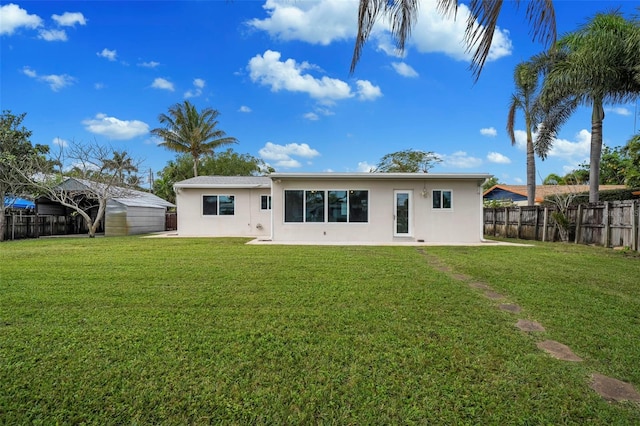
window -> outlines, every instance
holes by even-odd
[[[203,215],[234,215],[235,207],[235,196],[229,195],[203,195]]]
[[[433,190],[433,209],[452,209],[452,191],[448,190]]]
[[[330,223],[341,222],[368,222],[368,191],[356,190],[285,190],[285,222]]]
[[[261,195],[261,210],[271,210],[271,196],[269,195]]]

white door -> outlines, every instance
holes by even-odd
[[[412,234],[412,190],[394,190],[394,236],[411,236]]]

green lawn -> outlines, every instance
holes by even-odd
[[[498,424],[640,424],[640,406],[630,403],[608,403],[589,388],[589,376],[596,371],[631,383],[640,390],[640,257],[593,247],[538,243],[533,247],[425,247],[428,258],[415,247],[254,246],[240,239],[147,239],[133,238],[45,239],[0,244],[0,424],[206,424]],[[519,315],[507,313],[466,283],[430,266],[429,259],[438,259],[457,273],[488,284],[524,309]],[[536,348],[536,342],[549,339],[564,343],[585,360],[581,364],[556,360]],[[529,335],[513,326],[519,318],[538,320],[548,331]]]

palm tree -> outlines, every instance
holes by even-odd
[[[225,132],[217,128],[219,112],[211,108],[206,108],[198,112],[193,104],[185,100],[183,104],[177,103],[169,108],[168,114],[160,114],[158,120],[166,127],[154,129],[150,132],[164,140],[159,145],[178,153],[189,153],[193,159],[193,173],[194,177],[198,176],[198,164],[202,156],[208,154],[213,155],[215,149],[221,146],[237,143],[237,139],[233,137],[227,137]]]
[[[619,12],[610,12],[597,15],[575,32],[567,35],[558,41],[555,51],[548,55],[551,65],[545,78],[543,88],[540,96],[548,111],[562,112],[544,118],[536,140],[536,150],[544,158],[555,138],[557,132],[579,105],[591,106],[592,111],[591,126],[590,176],[589,181],[590,186],[589,203],[595,203],[599,200],[600,161],[602,152],[604,104],[627,102],[640,96],[640,80],[638,76],[640,62],[637,52],[632,51],[628,46],[637,39],[640,29],[638,21],[628,21]],[[563,104],[566,108],[557,107]]]
[[[527,196],[527,202],[529,206],[535,205],[535,194],[536,190],[535,173],[536,168],[535,161],[535,154],[533,138],[533,132],[535,131],[541,115],[540,106],[537,101],[538,83],[539,78],[538,72],[533,63],[524,62],[517,65],[514,72],[514,79],[516,87],[516,91],[512,95],[509,105],[509,109],[507,123],[507,132],[514,146],[516,142],[514,129],[517,111],[521,109],[524,114],[526,133]]]
[[[391,32],[399,50],[403,51],[407,40],[416,21],[420,2],[416,0],[360,0],[358,16],[358,30],[351,65],[351,72],[353,72],[360,58],[363,47],[371,34],[375,23],[382,17],[388,18],[391,23]],[[474,77],[478,79],[489,53],[503,1],[487,0],[470,0],[469,5],[470,14],[467,21],[467,27],[465,33],[465,40],[468,51],[474,51],[471,67]],[[526,15],[532,27],[531,33],[534,40],[541,42],[548,46],[554,43],[556,38],[556,32],[555,11],[553,5],[553,0],[532,0],[527,2],[527,8]],[[461,0],[438,0],[438,8],[443,15],[455,15]],[[515,0],[516,7],[521,0]]]
[[[106,170],[115,172],[117,178],[118,184],[124,184],[125,182],[124,173],[129,174],[138,172],[138,169],[134,163],[132,159],[126,151],[121,151],[113,150],[113,158],[104,160],[104,169]]]

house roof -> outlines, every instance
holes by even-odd
[[[181,188],[270,188],[271,184],[271,180],[269,177],[259,176],[200,176],[181,181],[174,184],[174,188],[178,189]]]
[[[91,191],[102,192],[107,191],[113,200],[118,202],[126,206],[147,207],[175,207],[175,205],[153,194],[147,192],[131,189],[113,186],[109,186],[102,183],[79,178],[67,178],[57,187],[71,191]]]
[[[547,197],[558,194],[577,193],[589,192],[589,185],[536,185],[535,202],[542,202]],[[503,191],[512,193],[527,198],[527,185],[506,185],[498,184],[490,188],[483,193],[483,197],[486,197],[494,191]],[[625,185],[600,185],[599,189],[602,191],[620,189],[624,189]]]
[[[280,179],[378,179],[389,180],[393,179],[397,180],[412,179],[436,180],[445,179],[475,179],[482,180],[490,178],[493,175],[486,173],[386,173],[354,172],[345,173],[324,172],[320,173],[272,173],[268,176],[273,180]]]

